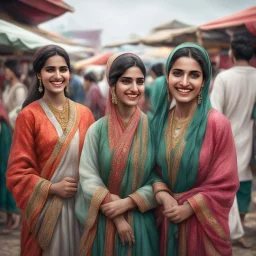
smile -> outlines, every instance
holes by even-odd
[[[55,81],[57,82],[53,81],[50,83],[53,84],[55,86],[61,86],[63,83],[63,81],[57,81],[59,82]]]
[[[140,94],[126,94],[126,96],[127,96],[131,99],[135,99],[140,96],[138,95]]]
[[[177,88],[178,91],[182,93],[188,93],[193,90],[191,89],[185,89]]]

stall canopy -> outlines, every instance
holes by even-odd
[[[79,61],[75,63],[74,68],[78,70],[82,70],[91,65],[105,65],[107,62],[109,58],[113,53],[111,52],[104,52],[106,53],[99,54],[89,58],[82,60]]]
[[[92,53],[94,49],[80,46],[76,45],[72,45],[55,42],[44,37],[27,30],[21,27],[15,25],[9,22],[0,19],[0,42],[1,52],[8,52],[17,50],[24,51],[32,51],[40,47],[50,44],[56,44],[64,48],[69,54],[80,52],[85,52]]]

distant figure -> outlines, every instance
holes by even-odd
[[[105,113],[106,101],[102,94],[98,85],[97,86],[97,81],[95,76],[94,73],[90,72],[84,75],[84,87],[86,95],[85,100],[85,105],[90,108],[94,116],[95,120],[97,120],[102,117],[103,117]]]
[[[74,73],[74,71],[73,67],[71,67],[70,74],[69,91],[69,98],[72,100],[81,104],[84,104],[85,97],[85,93],[83,87],[83,81],[82,77],[79,76]]]
[[[15,60],[8,60],[4,63],[5,71],[5,77],[9,84],[8,84],[3,93],[3,102],[7,112],[12,129],[14,129],[17,116],[21,109],[23,103],[27,96],[28,91],[27,87],[23,84],[21,83],[19,79],[21,74],[19,69],[18,62]]]
[[[238,37],[231,42],[231,48],[229,54],[235,66],[218,74],[215,80],[211,97],[213,107],[224,114],[230,120],[234,137],[236,147],[238,164],[238,172],[240,183],[240,187],[237,193],[237,201],[242,223],[244,225],[244,218],[248,210],[251,199],[252,178],[253,178],[251,169],[249,165],[251,160],[253,143],[253,122],[252,115],[254,106],[256,102],[256,69],[249,64],[250,59],[253,57],[253,46],[245,37]],[[237,239],[237,235],[231,232],[231,238],[234,237]],[[241,245],[247,246],[242,238]],[[240,221],[237,213],[237,221]],[[241,229],[236,231],[241,233]]]

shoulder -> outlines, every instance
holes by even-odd
[[[94,136],[96,135],[98,136],[101,132],[103,125],[106,130],[107,128],[108,122],[108,118],[109,117],[105,116],[101,118],[92,124],[89,128],[87,132],[87,134]]]
[[[230,121],[228,120],[226,116],[225,116],[221,113],[215,109],[212,109],[209,113],[208,117],[208,121],[207,125],[208,127],[212,127],[215,131],[225,131],[225,129],[231,129]]]
[[[80,113],[90,115],[91,114],[91,110],[87,107],[79,103],[73,101],[71,101],[75,103],[77,109]]]

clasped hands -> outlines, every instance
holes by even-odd
[[[135,241],[134,233],[132,228],[129,224],[125,219],[123,215],[126,212],[136,207],[136,206],[132,199],[128,197],[124,199],[120,199],[117,195],[111,194],[110,196],[110,200],[111,202],[101,205],[100,209],[101,209],[103,213],[107,218],[112,219],[116,227],[121,241],[124,246],[126,242],[131,246]]]
[[[167,192],[163,191],[161,191],[157,193],[155,197],[157,202],[161,205],[162,205],[164,209],[163,212],[164,217],[168,218],[171,221],[175,223],[180,223],[190,217],[194,212],[192,208],[189,203],[186,200],[183,205],[178,205],[177,201]]]

